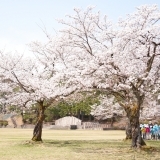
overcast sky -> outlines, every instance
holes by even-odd
[[[116,22],[119,17],[125,17],[126,14],[134,12],[136,7],[145,4],[157,4],[160,10],[160,0],[0,0],[0,18],[1,16],[0,25],[0,50],[10,51],[14,52],[16,50],[23,53],[28,54],[28,48],[26,44],[36,40],[40,41],[44,41],[45,37],[44,32],[40,29],[45,26],[48,32],[52,34],[54,33],[54,30],[58,30],[61,27],[56,21],[57,18],[64,18],[66,14],[73,14],[73,8],[81,8],[85,9],[88,6],[96,6],[95,11],[99,11],[103,14],[106,14],[112,20]]]

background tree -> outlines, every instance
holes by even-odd
[[[97,94],[91,93],[83,94],[85,93],[81,92],[76,95],[78,95],[82,98],[78,98],[79,100],[76,99],[72,97],[72,98],[62,100],[58,103],[54,104],[54,103],[46,110],[47,114],[48,114],[53,117],[58,117],[60,118],[66,116],[75,116],[79,118],[84,114],[85,115],[90,115],[91,111],[91,106],[94,105],[98,105],[100,102]],[[83,117],[80,118],[83,120]]]
[[[104,95],[99,98],[99,105],[96,105],[98,104],[92,106],[91,114],[98,120],[100,121],[102,120],[106,120],[111,122],[111,126],[113,126],[113,122],[114,122],[116,117],[120,117],[124,116],[124,111],[122,107],[117,103],[114,97],[115,96],[104,96]]]

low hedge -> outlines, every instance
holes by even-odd
[[[0,124],[1,128],[2,126],[6,127],[8,125],[8,121],[4,120],[0,120]]]

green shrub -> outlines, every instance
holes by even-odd
[[[0,120],[0,127],[5,126],[5,128],[8,124],[8,121],[2,120]]]
[[[23,115],[23,122],[29,124],[34,124],[36,119],[36,114],[34,113],[27,113]]]
[[[8,125],[8,121],[3,121],[3,126],[7,127],[6,126]]]
[[[3,120],[0,120],[0,127],[3,126]]]

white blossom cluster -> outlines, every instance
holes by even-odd
[[[115,116],[125,116],[124,113],[124,111],[122,107],[116,102],[115,103],[115,99],[112,95],[112,97],[105,97],[101,98],[101,102],[100,105],[96,106],[98,105],[95,105],[91,106],[92,110],[91,111],[91,115],[93,115],[96,119],[101,120],[105,120],[111,118]]]

